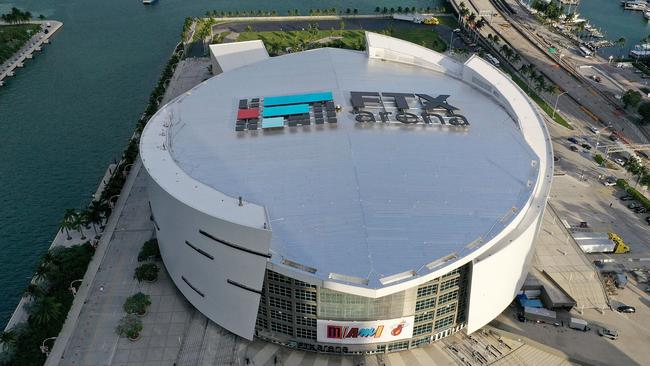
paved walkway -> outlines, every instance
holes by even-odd
[[[2,86],[4,82],[3,80],[8,77],[14,75],[16,68],[23,67],[25,60],[32,58],[33,52],[40,51],[43,43],[49,43],[49,39],[59,28],[63,26],[62,22],[50,20],[43,21],[33,21],[28,24],[42,24],[49,23],[48,33],[46,33],[42,30],[36,34],[20,49],[11,57],[0,66],[0,86]]]

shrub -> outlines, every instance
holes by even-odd
[[[144,315],[147,309],[151,304],[150,296],[145,294],[141,292],[139,292],[127,298],[123,306],[124,311],[128,314],[133,314]]]
[[[157,260],[160,259],[160,252],[157,239],[152,239],[145,242],[142,247],[138,255],[138,261],[141,262],[153,258]]]
[[[126,337],[133,340],[138,338],[143,328],[141,320],[136,316],[132,314],[128,314],[122,318],[119,323],[116,330],[119,335]]]
[[[626,180],[622,179],[618,179],[617,182],[617,186],[623,189],[627,192],[632,196],[645,207],[645,208],[650,210],[650,199],[649,199],[642,194],[642,193],[631,187],[629,185]]]
[[[139,281],[147,281],[151,282],[156,280],[158,276],[159,268],[156,264],[152,263],[146,263],[141,265],[135,269],[134,277]]]
[[[605,161],[603,157],[599,154],[595,154],[597,155],[594,155],[594,159],[598,164],[602,166],[603,165]]]

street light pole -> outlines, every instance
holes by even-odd
[[[72,281],[69,286],[69,289],[73,295],[74,296],[76,296],[77,290],[78,289],[74,288],[74,284],[78,282],[82,282],[84,280],[80,279],[78,279],[73,281]]]
[[[557,96],[556,99],[554,106],[553,115],[552,113],[552,118],[554,118],[557,110],[557,106],[559,99],[559,97],[563,95],[568,93],[568,91],[565,91]]]
[[[44,339],[40,347],[40,351],[47,356],[49,356],[50,352],[49,347],[45,346],[45,342],[49,340],[54,340],[58,337],[52,337]]]
[[[599,144],[599,140],[601,132],[599,131],[597,131],[596,134],[597,137],[595,147],[596,152],[598,149]]]
[[[453,30],[452,31],[450,37],[449,47],[450,55],[453,51],[453,41],[454,35],[455,33],[461,31],[459,30],[461,29],[457,28]]]

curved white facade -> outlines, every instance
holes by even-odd
[[[433,76],[458,84],[455,91],[466,93],[451,101],[455,103],[479,97],[499,120],[495,128],[505,128],[503,134],[476,127],[477,135],[499,139],[495,144],[512,144],[512,151],[496,146],[485,164],[494,162],[496,177],[512,174],[503,184],[518,188],[508,206],[498,207],[498,215],[490,212],[491,200],[496,203],[508,194],[486,185],[485,202],[458,203],[470,214],[460,213],[455,222],[486,225],[466,239],[462,234],[467,227],[450,228],[449,243],[437,248],[436,243],[409,244],[422,239],[409,227],[409,240],[396,236],[396,229],[383,232],[372,227],[372,220],[392,209],[390,223],[419,215],[434,215],[439,210],[445,210],[445,217],[452,215],[455,207],[440,199],[427,208],[427,198],[440,190],[427,191],[397,217],[392,199],[388,208],[379,208],[367,198],[383,191],[360,192],[361,214],[367,216],[362,224],[344,226],[347,231],[341,235],[328,226],[321,235],[317,224],[308,230],[293,230],[287,223],[327,220],[328,205],[337,206],[336,201],[319,203],[323,213],[301,212],[285,206],[291,197],[300,202],[300,187],[294,186],[285,198],[278,190],[268,199],[258,185],[247,187],[250,179],[257,179],[271,191],[277,189],[270,180],[283,178],[259,177],[244,166],[243,198],[224,185],[229,174],[237,175],[237,158],[206,170],[206,162],[221,159],[219,154],[202,154],[200,147],[219,143],[220,132],[212,134],[213,125],[233,124],[231,112],[215,115],[198,107],[207,104],[211,97],[225,99],[229,96],[210,94],[211,87],[232,81],[234,73],[256,77],[259,68],[269,80],[291,80],[291,63],[302,55],[295,54],[262,61],[210,79],[166,105],[150,120],[141,137],[141,157],[150,177],[149,197],[162,257],[173,282],[194,306],[217,324],[249,340],[266,325],[269,331],[257,335],[294,346],[302,337],[323,345],[323,328],[311,337],[316,321],[372,320],[375,328],[383,321],[412,322],[417,334],[427,323],[420,308],[427,284],[436,283],[437,303],[444,301],[443,276],[462,267],[456,299],[452,301],[456,318],[443,326],[476,330],[495,318],[513,299],[526,276],[536,234],[540,224],[552,177],[552,150],[544,122],[523,92],[503,73],[478,57],[472,57],[464,64],[414,44],[384,36],[367,33],[366,79],[351,79],[358,84],[374,76],[372,68],[381,68],[381,75],[394,66],[396,75]],[[410,139],[409,145],[418,141],[412,130],[419,128],[434,140],[439,136],[421,127],[391,131],[350,127],[356,122],[340,120],[336,130],[309,126],[309,134],[297,135],[305,139],[326,139],[343,131],[350,139],[352,160],[357,171],[357,184],[364,185],[364,176],[383,169],[358,165],[359,154],[372,149],[363,133],[372,134],[378,138]],[[286,305],[292,321],[263,314],[279,304],[269,304],[269,271],[295,279],[285,290],[297,297],[303,282],[314,286],[305,294],[313,296],[313,313],[301,318],[314,320],[314,324],[294,324],[305,307],[294,300]],[[376,319],[367,313],[359,319],[326,311],[324,297],[339,293],[398,302]],[[240,138],[227,150],[240,149],[242,163],[259,149],[271,153],[264,144],[283,137],[261,132],[257,140]],[[334,74],[346,74],[336,63],[349,63],[351,68],[363,59],[353,51],[306,51],[329,53]],[[344,105],[338,119],[346,118],[348,92],[353,91],[341,78],[332,87],[335,103]],[[424,234],[445,240],[439,228],[420,225]],[[481,111],[473,112],[469,104],[461,108],[476,126]],[[431,330],[419,336],[433,338],[440,323],[431,315]],[[194,124],[205,119],[205,133],[190,135]],[[320,251],[350,236],[350,245],[344,243],[333,252]],[[364,231],[358,248],[353,241],[355,226]],[[272,330],[261,318],[287,326]],[[463,138],[463,133],[445,132],[450,140]],[[324,90],[317,86],[306,86],[296,92]],[[251,98],[274,92],[251,90]],[[431,172],[440,180],[445,171],[436,169]],[[508,165],[499,165],[497,158],[512,159]],[[401,88],[397,77],[387,87]],[[312,237],[315,252],[303,241]],[[235,105],[240,94],[223,103]],[[369,257],[368,264],[350,259]],[[307,182],[314,167],[304,171]],[[331,174],[325,172],[317,180],[326,180]],[[416,174],[405,167],[401,174]],[[339,255],[340,264],[329,263]],[[311,192],[305,191],[306,207]],[[393,239],[384,247],[385,236]],[[453,195],[453,185],[449,190],[443,194]],[[259,305],[263,293],[266,305]],[[470,159],[458,163],[472,165]],[[286,69],[280,66],[286,57]],[[459,183],[459,189],[470,189]],[[313,201],[320,197],[314,191]]]

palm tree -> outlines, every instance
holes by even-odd
[[[13,329],[8,329],[10,330],[5,331],[0,334],[0,344],[2,344],[5,352],[7,352],[7,350],[13,350],[13,348],[17,339],[17,335]]]
[[[623,37],[621,37],[615,42],[619,47],[619,49],[621,53],[621,58],[623,58],[623,46],[625,45],[626,41],[627,40]]]
[[[53,297],[44,297],[35,301],[30,310],[30,315],[29,319],[35,323],[36,325],[45,326],[56,320],[60,319],[61,315],[61,311],[62,305],[56,301]]]
[[[65,231],[67,240],[71,240],[72,239],[69,232],[70,229],[73,229],[71,221],[69,220],[64,216],[64,218],[60,221],[59,226],[61,231]]]
[[[88,208],[85,212],[87,216],[89,222],[92,226],[95,233],[95,238],[98,238],[98,234],[97,230],[96,225],[103,223],[102,212],[103,210],[100,202],[96,201],[92,201]]]
[[[81,240],[85,240],[86,238],[85,234],[84,233],[83,228],[85,224],[85,220],[84,215],[80,214],[81,213],[76,213],[73,219],[73,225],[74,229],[78,231],[81,235]]]
[[[27,297],[32,299],[32,300],[40,297],[44,295],[44,290],[38,285],[34,283],[30,283],[25,289],[22,296]]]

